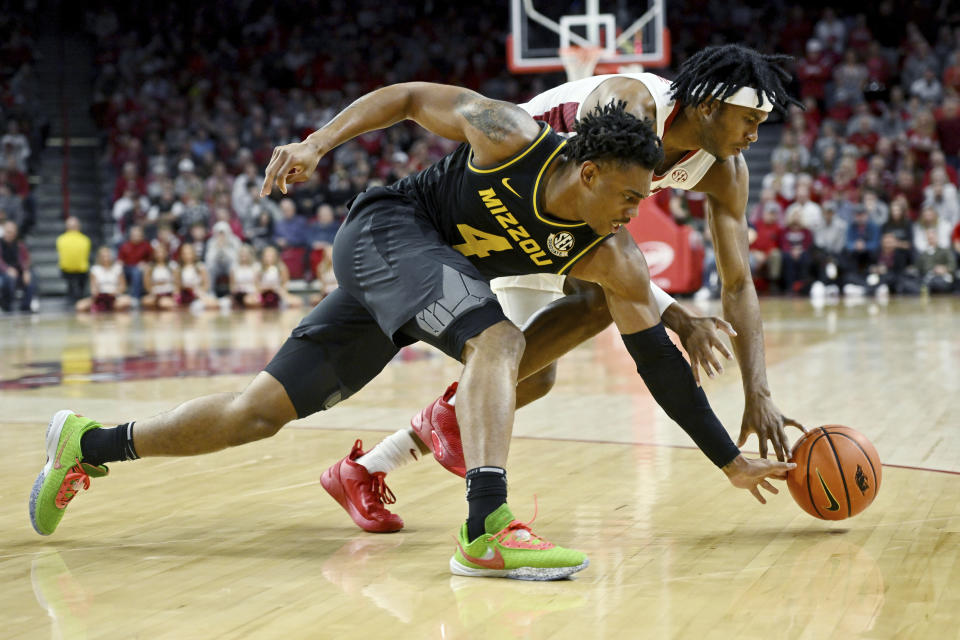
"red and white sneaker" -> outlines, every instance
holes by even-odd
[[[405,525],[400,517],[386,509],[383,504],[395,504],[395,496],[385,483],[385,472],[377,472],[372,474],[355,460],[363,455],[362,441],[357,439],[349,455],[333,465],[323,473],[320,480],[323,487],[347,512],[356,524],[365,531],[377,533],[394,532],[399,530]]]
[[[456,393],[458,382],[453,382],[442,396],[415,415],[411,421],[411,426],[421,440],[429,447],[437,461],[448,470],[461,477],[465,477],[466,470],[459,427],[454,406],[449,404],[449,399]]]

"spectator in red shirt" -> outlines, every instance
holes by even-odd
[[[942,84],[945,91],[949,92],[960,93],[960,49],[956,49],[949,58],[949,64],[944,70],[942,78]]]
[[[945,97],[942,108],[938,109],[936,113],[936,130],[942,150],[946,157],[946,161],[955,169],[960,169],[960,97],[953,95]]]
[[[854,24],[848,35],[847,43],[848,47],[852,49],[862,56],[867,52],[869,47],[873,42],[873,36],[868,27],[865,14],[860,13],[854,19]]]
[[[891,194],[895,199],[898,195],[903,195],[906,199],[911,211],[919,211],[924,199],[923,187],[917,183],[913,172],[907,168],[902,168],[896,174],[896,181]]]
[[[146,194],[146,187],[144,179],[138,175],[137,166],[134,162],[128,161],[123,164],[121,175],[117,178],[113,194],[113,201],[118,200],[131,190],[138,196],[142,196]]]
[[[790,8],[786,22],[779,32],[779,49],[783,52],[793,56],[799,56],[803,51],[805,44],[811,36],[813,27],[804,10],[800,5],[794,5]]]
[[[874,153],[880,137],[874,129],[874,119],[870,116],[858,116],[856,129],[847,139],[849,143],[857,147],[862,155],[868,155]]]
[[[790,107],[788,129],[792,132],[798,142],[808,150],[812,150],[814,143],[817,138],[817,127],[811,125],[800,108],[794,105]]]
[[[143,227],[139,225],[135,225],[130,228],[128,240],[121,245],[118,251],[118,259],[123,265],[124,275],[131,288],[130,295],[139,301],[143,294],[143,277],[142,273],[143,267],[152,259],[152,245],[146,240]]]
[[[831,80],[832,61],[823,51],[823,46],[817,39],[812,39],[807,42],[805,57],[797,63],[796,75],[800,85],[800,94],[802,98],[812,97],[816,99],[819,105],[823,105],[825,97],[825,86]]]
[[[782,274],[784,291],[788,293],[798,293],[809,284],[809,278],[811,267],[811,249],[813,245],[813,236],[811,231],[803,225],[803,213],[798,209],[793,209],[787,215],[787,227],[781,232],[780,248],[782,256]]]
[[[926,108],[917,113],[911,128],[906,133],[908,147],[913,153],[919,167],[925,170],[929,165],[929,157],[931,152],[939,147],[936,124],[932,113]]]
[[[752,272],[765,279],[773,292],[778,290],[782,267],[782,257],[780,249],[782,229],[777,219],[779,209],[770,203],[762,213],[761,220],[756,223],[750,233],[751,241],[749,246],[750,254],[750,264]]]
[[[29,182],[26,174],[18,169],[14,158],[7,158],[5,167],[2,172],[2,180],[10,185],[16,194],[21,198],[25,198],[29,195],[30,189]]]
[[[889,86],[889,81],[891,73],[890,63],[878,42],[872,41],[869,46],[864,61],[868,74],[868,91],[872,93],[877,92],[881,92]]]

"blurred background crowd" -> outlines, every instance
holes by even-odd
[[[316,300],[336,286],[330,265],[330,245],[351,197],[368,186],[390,182],[422,169],[455,146],[409,123],[364,135],[326,155],[311,181],[283,194],[258,198],[263,171],[274,145],[300,140],[362,94],[387,83],[424,79],[470,87],[492,97],[519,102],[565,80],[564,75],[513,76],[507,71],[503,45],[508,27],[507,7],[422,3],[382,3],[366,0],[274,4],[252,0],[205,4],[135,0],[120,6],[95,2],[75,14],[90,69],[90,96],[83,108],[95,130],[97,197],[91,211],[60,211],[57,233],[42,236],[31,188],[42,180],[37,157],[49,135],[36,68],[42,22],[5,13],[0,20],[0,192],[2,309],[34,309],[38,275],[30,254],[56,251],[56,278],[77,308],[260,306],[297,303],[305,290]],[[747,156],[754,179],[749,208],[751,265],[761,292],[815,297],[957,292],[960,243],[960,10],[938,0],[907,2],[884,0],[855,10],[822,4],[788,5],[782,2],[671,0],[666,11],[673,40],[671,69],[654,71],[668,77],[684,59],[704,45],[732,42],[795,56],[793,91],[806,106],[760,128],[761,142]],[[719,290],[701,195],[678,191],[659,195],[676,221],[699,229],[707,246],[701,297]]]

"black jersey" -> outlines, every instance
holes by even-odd
[[[478,168],[472,162],[472,148],[464,144],[437,163],[387,188],[417,199],[431,224],[453,248],[468,258],[481,273],[488,278],[536,273],[565,274],[574,263],[608,236],[597,235],[586,223],[559,220],[538,209],[538,196],[543,186],[542,178],[547,168],[565,146],[566,140],[544,123],[540,134],[530,145],[513,157],[492,168]]]

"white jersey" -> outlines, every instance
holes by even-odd
[[[679,111],[680,105],[670,97],[670,81],[650,73],[629,73],[621,74],[598,75],[566,83],[541,93],[526,103],[518,105],[537,120],[546,121],[559,135],[574,136],[574,125],[582,115],[587,97],[605,81],[617,77],[631,78],[644,84],[652,96],[656,105],[656,134],[662,139]],[[652,180],[652,193],[670,187],[686,190],[692,189],[713,165],[716,157],[700,149],[689,152],[661,175],[654,173]],[[492,280],[491,287],[499,298],[512,288],[534,289],[563,294],[563,277],[550,274],[535,274],[522,276],[513,276]],[[654,293],[661,314],[674,300],[654,285]],[[523,323],[511,318],[518,325]]]
[[[581,80],[566,83],[540,94],[528,102],[519,106],[536,119],[545,121],[560,134],[573,135],[573,125],[583,115],[584,101],[603,82],[612,78],[625,77],[640,81],[650,92],[656,104],[656,134],[662,139],[679,111],[680,105],[670,97],[670,81],[652,73],[630,73],[592,76]],[[667,188],[687,190],[694,188],[716,161],[715,156],[701,149],[691,151],[661,174],[654,174],[652,181],[652,192]]]
[[[180,276],[180,281],[181,289],[188,290],[200,290],[202,286],[202,277],[198,267],[192,264],[182,266]]]
[[[247,294],[252,294],[257,293],[257,276],[260,269],[259,264],[250,264],[246,265],[240,264],[236,264],[233,268],[233,274],[235,290],[240,293]]]
[[[281,276],[279,268],[275,265],[271,265],[263,269],[261,276],[261,288],[265,291],[279,291],[281,288]]]
[[[94,264],[90,270],[91,276],[95,281],[100,294],[114,295],[115,296],[119,294],[120,280],[123,274],[123,269],[120,263],[116,262],[108,268],[106,268],[99,264]]]
[[[151,289],[149,293],[153,295],[165,295],[172,294],[174,290],[173,273],[167,264],[156,264],[151,267],[150,275]]]

